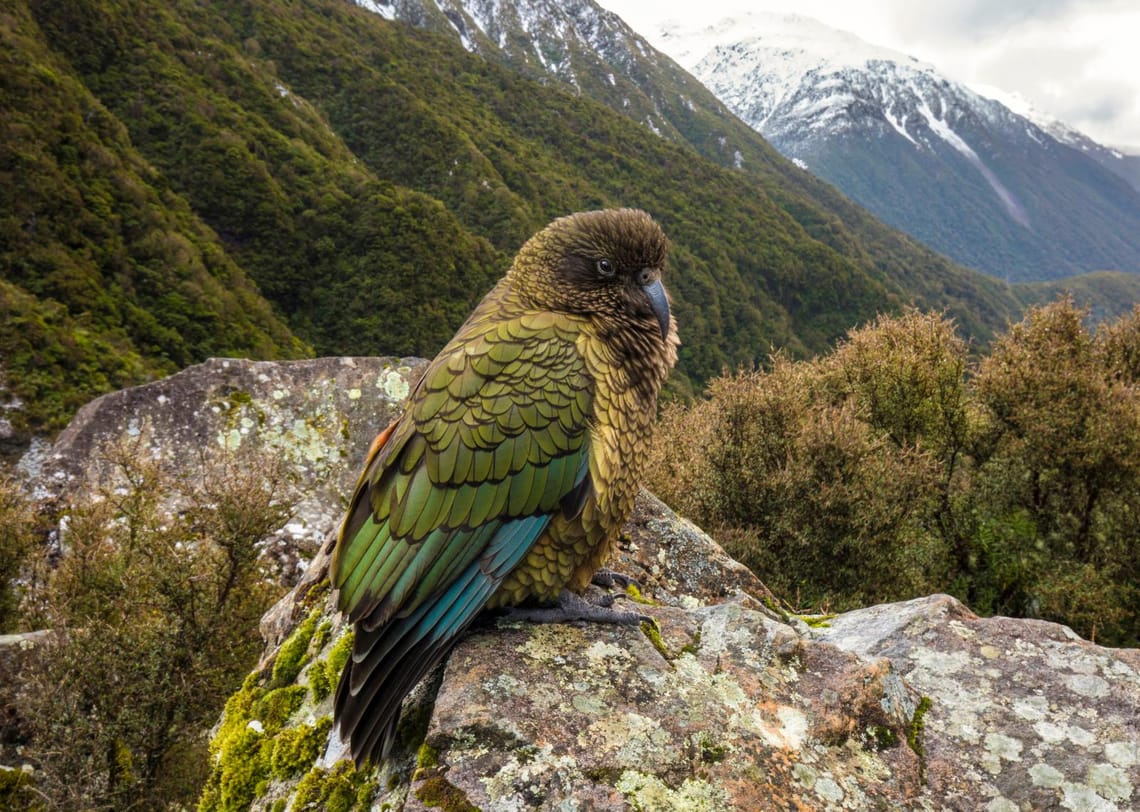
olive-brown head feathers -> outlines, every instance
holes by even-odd
[[[581,315],[593,316],[630,327],[655,327],[663,343],[669,341],[672,325],[667,294],[661,280],[666,265],[668,241],[659,225],[645,212],[636,208],[582,212],[557,219],[529,240],[520,251],[508,275],[514,286],[537,307]]]

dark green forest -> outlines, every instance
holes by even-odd
[[[781,160],[760,138],[733,128],[732,139],[752,138],[747,171],[725,168],[699,152],[716,141],[717,118],[694,121],[685,135],[667,141],[605,106],[466,52],[447,38],[387,21],[341,0],[300,3],[266,0],[244,3],[16,0],[0,16],[4,45],[0,73],[0,283],[2,378],[13,423],[22,431],[52,432],[92,395],[167,373],[209,356],[291,357],[309,354],[433,354],[502,271],[523,239],[554,217],[579,209],[624,205],[646,208],[661,221],[674,243],[669,280],[685,341],[675,388],[682,392],[731,366],[765,357],[773,347],[801,357],[824,350],[850,326],[909,304],[946,310],[981,341],[1021,310],[1019,293],[953,264],[873,220],[826,186]]]

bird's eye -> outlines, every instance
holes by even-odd
[[[604,258],[597,261],[596,266],[599,275],[606,277],[610,277],[614,275],[615,271],[613,264],[609,259]]]

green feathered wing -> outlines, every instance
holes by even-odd
[[[593,390],[570,331],[548,312],[494,322],[474,315],[430,366],[401,417],[374,444],[333,553],[329,573],[342,610],[356,626],[353,652],[338,687],[335,703],[336,721],[356,760],[387,754],[403,697],[447,653],[507,575],[519,564],[557,512],[576,513],[588,491],[588,418]]]

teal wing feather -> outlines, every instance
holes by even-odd
[[[354,649],[338,687],[335,710],[338,726],[357,761],[387,753],[403,696],[442,658],[540,536],[565,500],[580,493],[588,475],[588,414],[592,389],[571,337],[552,322],[539,320],[471,325],[432,362],[401,419],[377,439],[356,490],[330,562],[330,578],[337,589],[339,607],[355,625]]]

